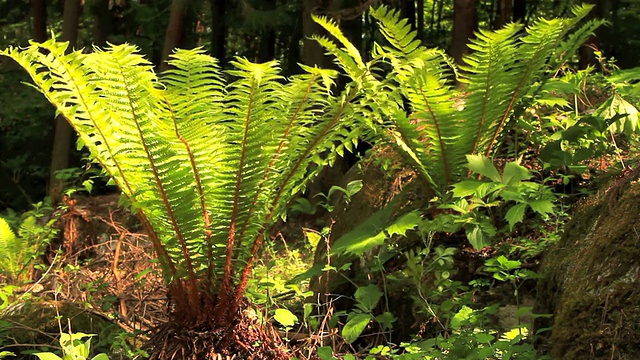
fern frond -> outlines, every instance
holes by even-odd
[[[23,238],[17,237],[6,220],[0,217],[0,271],[9,277],[9,281],[15,281],[19,274],[25,266],[25,260],[22,255],[29,245],[25,242]]]
[[[416,39],[417,35],[416,31],[412,29],[407,19],[401,19],[399,11],[388,8],[384,6],[379,7],[371,10],[371,15],[378,21],[379,29],[382,34],[385,38],[394,48],[402,53],[404,57],[409,58],[417,54],[419,56],[420,52],[424,50],[419,39]]]
[[[324,16],[319,16],[312,14],[312,19],[320,25],[340,43],[343,47],[343,51],[347,54],[353,59],[356,64],[358,68],[364,68],[364,63],[358,50],[346,37],[339,27],[335,21]]]

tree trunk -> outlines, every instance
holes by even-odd
[[[286,49],[286,57],[287,61],[285,71],[286,74],[295,74],[300,72],[300,69],[298,65],[301,61],[301,53],[299,44],[303,36],[302,29],[302,19],[300,18],[295,21],[292,33],[288,41],[288,49]]]
[[[275,52],[276,34],[275,29],[271,27],[267,27],[266,29],[262,30],[260,35],[258,52],[257,57],[258,62],[264,62],[272,60],[275,58]],[[276,7],[276,0],[263,0],[260,9],[268,11],[274,10]]]
[[[56,120],[52,158],[50,169],[50,173],[49,192],[54,204],[58,201],[61,193],[63,184],[55,178],[55,173],[60,170],[68,168],[69,164],[70,152],[72,147],[73,131],[66,119],[60,114]],[[78,23],[81,6],[80,0],[66,0],[64,4],[62,34],[62,41],[68,41],[69,45],[68,51],[72,51],[76,44],[78,29]]]
[[[401,17],[407,19],[413,30],[417,29],[416,28],[416,9],[414,0],[402,0],[400,4]]]
[[[594,53],[594,49],[598,49],[598,42],[597,37],[602,34],[603,29],[601,28],[596,30],[596,34],[590,37],[582,46],[579,50],[579,69],[585,69],[591,65],[597,65],[598,61]],[[589,3],[595,5],[594,9],[588,14],[587,19],[602,18],[607,19],[610,9],[610,1],[590,0]]]
[[[34,29],[33,36],[35,41],[39,42],[43,42],[48,39],[47,30],[47,16],[46,5],[45,0],[32,0],[33,22]]]
[[[95,45],[99,47],[103,47],[107,45],[107,38],[111,31],[112,23],[112,15],[109,8],[109,0],[94,0],[92,8],[92,12],[95,22],[93,30],[93,41]]]
[[[165,35],[165,40],[160,65],[158,66],[160,73],[168,68],[167,60],[174,50],[175,49],[180,47],[184,39],[186,23],[185,25],[185,19],[189,3],[189,0],[173,0],[172,3],[169,21]]]
[[[425,26],[424,19],[424,0],[417,0],[416,7],[417,16],[416,23],[417,32],[417,36],[420,41],[424,41],[424,30]]]
[[[302,62],[307,65],[313,66],[326,67],[331,66],[331,59],[325,55],[323,49],[315,40],[311,39],[312,35],[322,34],[323,28],[314,22],[311,16],[313,13],[317,13],[317,10],[323,8],[323,2],[320,0],[303,0],[302,10],[303,26],[303,39]]]
[[[513,0],[513,21],[515,22],[519,22],[523,24],[526,24],[527,7],[527,3],[526,0]]]
[[[227,36],[227,27],[225,22],[227,5],[227,0],[210,0],[212,17],[211,20],[211,55],[219,60],[220,66],[224,66],[226,53],[225,52]]]
[[[494,29],[499,29],[506,25],[507,23],[511,22],[512,10],[513,0],[497,0],[496,12],[496,16],[494,24]]]
[[[454,15],[453,22],[452,39],[449,53],[457,64],[462,64],[464,55],[468,54],[469,50],[467,43],[469,39],[473,36],[474,25],[476,12],[474,5],[475,0],[454,0]]]

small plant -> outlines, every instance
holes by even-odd
[[[43,226],[40,222],[52,209],[42,202],[34,205],[34,210],[24,213],[20,218],[22,219],[17,234],[12,230],[9,222],[4,218],[0,218],[0,274],[4,275],[10,284],[18,284],[29,279],[31,270],[34,265],[34,260],[40,255],[57,232],[54,228],[55,219],[49,219]],[[9,213],[14,218],[12,222],[16,223],[20,221],[15,214]]]
[[[59,342],[62,350],[62,357],[50,352],[34,353],[40,360],[84,360],[89,359],[90,351],[90,345],[91,339],[94,335],[82,333],[61,333]],[[91,358],[91,360],[109,360],[109,357],[105,353],[101,353]],[[85,342],[82,340],[88,338]]]

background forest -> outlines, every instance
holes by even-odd
[[[0,335],[0,357],[16,354],[54,360],[51,350],[67,359],[183,358],[364,359],[536,359],[633,358],[640,354],[640,321],[635,218],[637,212],[638,84],[640,1],[427,0],[198,0],[148,1],[0,0],[0,107]]]

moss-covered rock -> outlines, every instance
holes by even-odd
[[[545,278],[539,282],[538,295],[538,313],[553,313],[552,331],[549,339],[551,355],[559,359],[638,359],[640,355],[640,229],[637,225],[640,213],[640,186],[635,175],[614,181],[608,191],[602,191],[582,204],[565,231],[563,238],[546,253],[541,271]],[[539,322],[537,327],[547,327],[548,323]]]

